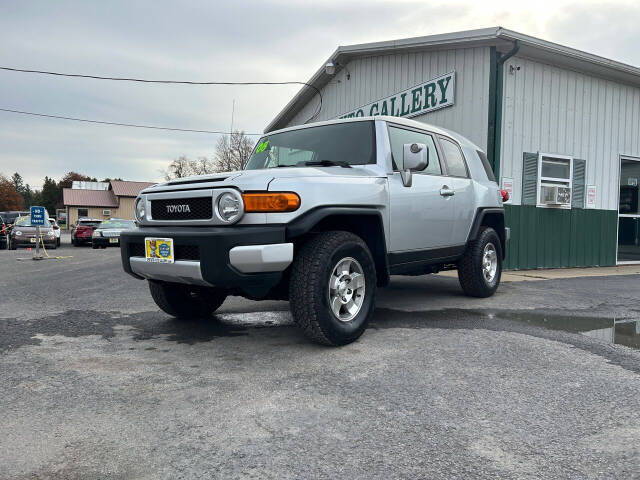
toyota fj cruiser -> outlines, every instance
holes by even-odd
[[[452,132],[411,120],[381,116],[337,120],[293,127],[265,134],[257,143],[244,171],[177,179],[145,189],[136,199],[135,214],[139,228],[121,233],[121,251],[124,270],[138,279],[147,279],[153,299],[162,310],[175,317],[209,317],[230,294],[253,299],[289,299],[293,320],[311,340],[328,345],[342,345],[356,340],[364,331],[374,310],[376,288],[387,285],[391,275],[419,275],[457,268],[460,285],[466,294],[478,297],[492,296],[499,284],[505,243],[509,237],[504,219],[503,198],[484,153],[468,140]]]

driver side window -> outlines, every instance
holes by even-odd
[[[391,126],[389,126],[389,135],[392,154],[394,172],[403,169],[403,148],[404,144],[413,143],[422,143],[426,145],[429,153],[429,165],[419,173],[442,175],[440,163],[433,138],[430,134]]]

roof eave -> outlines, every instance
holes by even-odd
[[[499,27],[482,29],[412,38],[338,47],[307,82],[320,90],[333,76],[325,73],[324,65],[328,62],[339,64],[341,59],[345,64],[352,57],[374,54],[384,52],[395,52],[417,50],[425,50],[444,47],[460,47],[471,44],[476,45],[495,45],[499,50],[511,48],[511,43],[516,40],[520,40],[521,46],[518,56],[557,62],[560,57],[568,68],[583,71],[640,87],[640,68],[586,52]],[[312,88],[304,86],[297,93],[266,127],[265,133],[281,128],[299,112],[298,104],[307,103],[317,93]]]

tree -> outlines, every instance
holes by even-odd
[[[7,179],[4,175],[0,175],[0,210],[22,210],[24,207],[24,202],[22,197],[16,189],[12,180]]]
[[[183,155],[175,159],[171,162],[166,170],[161,170],[162,174],[167,181],[173,179],[196,175],[201,175],[239,170],[244,170],[247,162],[254,148],[254,142],[247,137],[243,131],[235,131],[229,136],[221,136],[216,146],[216,151],[212,160],[206,157],[200,157],[196,160],[192,160]]]
[[[71,188],[73,181],[97,181],[92,178],[74,171],[71,171],[66,173],[63,177],[58,183],[60,190],[61,195],[63,188]]]
[[[227,172],[231,171],[244,170],[248,160],[253,150],[255,143],[245,135],[244,131],[239,131],[235,130],[230,136],[224,136],[220,137],[216,146],[215,159],[215,172]]]
[[[51,178],[45,176],[45,177],[42,189],[40,193],[39,203],[47,209],[50,214],[55,214],[56,208],[60,200],[60,196],[61,190],[56,182]]]
[[[12,175],[11,179],[11,183],[12,182],[15,189],[21,196],[22,194],[23,196],[25,187],[21,175],[16,172]]]

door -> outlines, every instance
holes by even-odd
[[[453,194],[453,213],[451,218],[452,226],[452,246],[464,245],[466,243],[474,217],[475,212],[474,205],[474,194],[467,164],[462,151],[459,145],[451,139],[440,136],[438,137],[448,176],[447,183]]]
[[[397,252],[432,249],[450,246],[453,227],[451,220],[454,212],[452,197],[447,189],[447,178],[442,175],[443,170],[432,135],[422,131],[389,125],[389,133],[394,169],[394,174],[389,177],[390,205],[390,252]],[[429,153],[429,165],[422,171],[413,173],[412,185],[408,188],[403,185],[399,172],[402,167],[403,145],[409,143],[422,143],[427,146]]]
[[[640,182],[640,159],[627,157],[621,158],[620,175],[620,186],[618,224],[618,252],[617,257],[618,263],[640,263],[640,194],[639,190]]]

